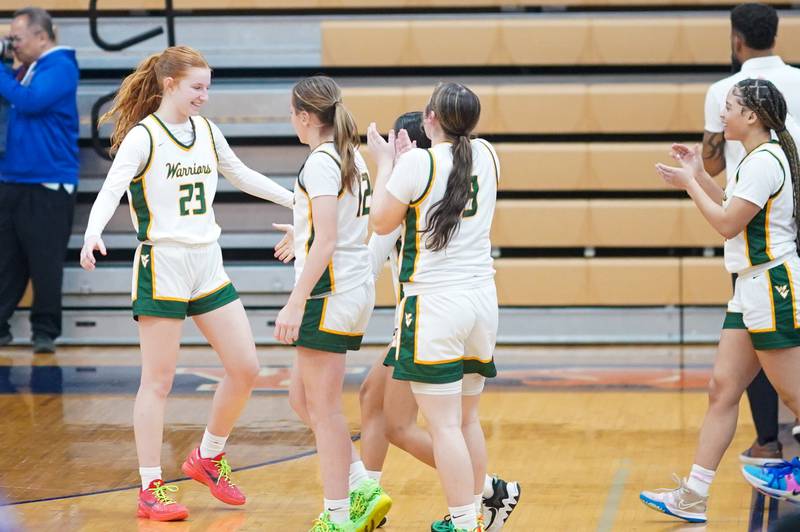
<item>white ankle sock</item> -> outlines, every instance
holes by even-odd
[[[709,490],[715,475],[715,471],[704,468],[696,464],[693,464],[687,481],[687,487],[693,491],[704,497],[708,497]]]
[[[349,497],[341,500],[334,500],[324,499],[324,509],[329,513],[329,517],[332,522],[339,524],[344,523],[349,520],[350,502]]]
[[[493,485],[493,481],[492,477],[487,474],[485,477],[483,493],[483,498],[487,498],[491,497],[494,493]]]
[[[227,440],[229,436],[217,436],[211,433],[206,429],[200,445],[200,456],[203,458],[212,458],[222,453]]]
[[[349,489],[351,492],[355,490],[361,482],[370,478],[364,465],[362,461],[359,460],[351,463],[350,467],[349,480]]]
[[[456,529],[464,529],[470,531],[474,530],[477,526],[477,515],[474,504],[468,504],[468,505],[457,507],[450,507],[448,508],[453,524]]]
[[[139,469],[140,479],[141,477],[142,490],[147,489],[153,480],[157,480],[162,478],[162,470],[160,466],[154,467],[140,467]]]
[[[480,493],[474,496],[474,503],[476,511],[476,513],[478,516],[482,515],[482,507],[483,495],[484,494]]]
[[[366,470],[367,474],[370,479],[374,480],[379,483],[380,483],[381,478],[382,474],[382,471],[376,471]]]

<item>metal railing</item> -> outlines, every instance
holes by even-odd
[[[101,16],[97,6],[99,0],[89,0],[89,16],[90,34],[95,44],[103,50],[111,52],[120,51],[158,36],[164,33],[164,26],[159,26],[139,34],[118,42],[109,42],[100,36],[98,27]],[[100,108],[116,96],[117,91],[113,91],[98,98],[91,107],[91,135],[92,145],[97,154],[106,159],[111,158],[101,140],[99,130]],[[172,0],[165,0],[164,13],[168,46],[174,46],[176,42],[175,35],[175,12]]]

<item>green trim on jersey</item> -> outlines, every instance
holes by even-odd
[[[154,140],[149,128],[144,123],[139,123],[146,131],[150,139],[150,151],[145,165],[141,171],[133,178],[129,185],[129,190],[131,197],[131,207],[136,215],[138,228],[137,233],[137,238],[140,242],[148,240],[149,229],[152,224],[152,213],[147,202],[146,191],[146,176],[153,160],[155,147]]]
[[[770,256],[767,244],[768,222],[768,216],[773,201],[782,191],[785,185],[786,179],[786,172],[779,158],[769,150],[763,149],[756,149],[747,156],[760,152],[764,152],[770,155],[778,162],[783,174],[783,180],[778,190],[770,196],[767,203],[746,226],[745,231],[745,235],[746,251],[748,259],[751,265],[758,265],[766,263],[775,258]],[[742,165],[741,163],[736,173],[736,180],[738,183],[739,177],[739,172]]]
[[[177,139],[171,132],[167,126],[153,113],[151,115],[155,120],[167,134],[172,141],[179,147],[186,151],[190,150],[195,144],[197,139],[197,135],[196,128],[194,121],[190,116],[189,119],[192,129],[193,136],[192,140],[190,144],[184,144]]]
[[[327,298],[306,299],[303,317],[299,330],[299,336],[294,345],[321,351],[344,354],[349,350],[356,351],[360,349],[364,335],[341,335],[320,330],[322,326],[323,309]]]
[[[475,139],[478,143],[484,146],[487,150],[493,163],[496,178],[496,182],[499,183],[499,172],[498,163],[492,150],[488,142],[483,139]]]
[[[216,144],[213,133],[210,123],[205,117],[202,117],[207,126],[209,133],[211,139],[212,145],[217,163],[219,166],[219,158],[217,149]]]
[[[334,291],[335,283],[333,269],[333,256],[331,260],[312,290],[310,296],[313,297],[328,294]],[[309,205],[309,237],[305,245],[306,254],[308,254],[315,237],[315,231],[313,221],[313,210],[312,201],[301,179],[302,172],[305,166],[305,162],[298,173],[297,184],[305,195]],[[306,161],[315,153],[319,152],[324,153],[333,159],[341,169],[340,164],[333,155],[323,150],[311,152]],[[343,189],[339,191],[339,197],[341,196]]]
[[[402,248],[400,255],[399,282],[412,282],[420,250],[421,240],[418,236],[420,232],[420,217],[421,215],[419,205],[427,196],[432,186],[435,172],[435,164],[432,152],[426,149],[430,159],[430,167],[427,185],[422,195],[410,204],[406,214],[404,232],[402,236]]]

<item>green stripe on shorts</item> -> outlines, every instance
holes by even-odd
[[[769,270],[768,274],[772,300],[774,304],[774,322],[777,330],[771,332],[751,333],[751,337],[755,350],[779,349],[800,346],[800,330],[795,327],[795,315],[794,300],[795,296],[786,265],[782,264]]]
[[[408,296],[404,301],[399,333],[400,337],[399,345],[400,353],[394,364],[393,378],[397,380],[404,380],[416,382],[435,384],[455,382],[463,378],[464,365],[461,360],[436,364],[419,364],[414,360],[417,348],[418,312],[420,295]]]
[[[743,318],[743,313],[726,312],[722,328],[725,329],[748,329],[744,323]]]
[[[197,300],[193,300],[188,303],[187,315],[191,316],[204,314],[213,311],[239,299],[238,294],[231,281],[218,290]]]
[[[153,280],[155,266],[152,251],[152,245],[142,244],[139,255],[136,298],[132,304],[134,320],[141,316],[148,316],[181,319],[186,317],[188,302],[154,299]]]
[[[322,326],[322,312],[327,298],[320,298],[316,299],[307,299],[297,341],[294,345],[316,350],[344,354],[349,350],[356,351],[360,349],[364,335],[349,335],[332,333],[320,330]]]

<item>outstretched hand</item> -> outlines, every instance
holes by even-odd
[[[96,260],[93,253],[97,249],[104,257],[108,254],[103,240],[98,236],[88,236],[85,240],[80,253],[80,264],[83,269],[87,271],[93,271],[95,268]]]
[[[272,226],[276,229],[285,233],[281,240],[274,246],[274,255],[276,258],[284,263],[290,262],[294,257],[294,235],[293,226],[290,224],[281,224],[273,223]]]
[[[655,166],[657,174],[668,184],[680,190],[686,190],[689,186],[690,182],[694,180],[694,178],[688,169],[684,167],[674,167],[658,163]]]
[[[681,166],[690,172],[692,176],[696,178],[704,172],[703,160],[700,145],[696,144],[691,147],[677,143],[672,145],[670,155],[673,159],[681,164]]]
[[[395,141],[395,162],[400,156],[409,151],[417,147],[416,142],[411,140],[406,129],[401,129],[397,134]]]
[[[382,137],[378,131],[375,122],[369,124],[367,131],[367,142],[369,150],[378,165],[392,165],[395,159],[396,150],[395,143],[396,139],[394,130],[390,130],[388,136],[388,141]]]

